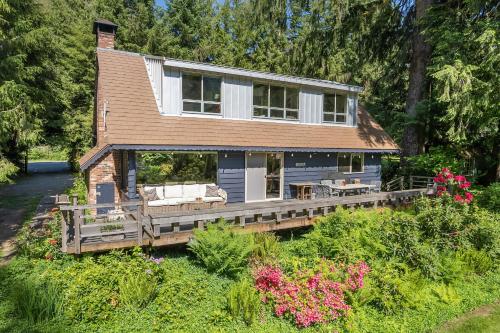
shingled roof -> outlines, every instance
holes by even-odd
[[[400,149],[390,137],[362,107],[358,109],[357,127],[318,125],[252,120],[239,120],[203,117],[160,115],[148,75],[143,55],[107,49],[97,49],[97,55],[99,70],[99,82],[101,98],[108,100],[107,128],[105,140],[80,159],[80,166],[84,169],[92,158],[110,146],[163,146],[188,147],[197,146],[211,148],[228,148],[245,150],[249,147],[289,150],[329,150],[356,149],[362,151],[395,151]]]

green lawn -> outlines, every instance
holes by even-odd
[[[493,333],[500,332],[500,303],[494,303],[496,304],[486,305],[453,320],[444,325],[437,333]]]

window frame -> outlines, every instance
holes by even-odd
[[[260,82],[252,82],[252,119],[262,119],[275,120],[290,121],[295,122],[299,121],[300,99],[300,88],[291,86],[283,85],[274,85],[270,83]],[[254,93],[255,85],[260,85],[267,86],[267,106],[254,104]],[[283,100],[283,108],[275,107],[271,107],[271,86],[282,88],[284,89]],[[288,89],[293,89],[297,91],[297,109],[289,108],[286,106],[287,92]],[[267,116],[255,116],[255,107],[267,111]],[[283,112],[283,117],[271,117],[271,110],[278,110]],[[287,118],[287,111],[296,112],[298,118]]]
[[[362,152],[358,153],[354,153],[352,152],[350,153],[338,153],[337,158],[337,168],[338,172],[341,172],[345,174],[355,174],[364,173],[365,171],[365,163],[364,165],[365,158],[365,154]],[[339,156],[342,155],[340,154],[345,155],[349,154],[349,172],[339,171]],[[352,171],[352,161],[353,155],[360,155],[361,159],[361,171]]]
[[[347,125],[348,123],[348,115],[347,104],[348,96],[345,94],[340,94],[336,92],[331,93],[329,92],[324,92],[323,95],[323,103],[322,108],[323,106],[322,115],[322,123],[334,124],[343,125]],[[325,109],[325,105],[326,95],[334,95],[334,110],[332,111],[326,111]],[[345,98],[344,107],[344,113],[338,113],[337,110],[337,95],[341,95]],[[337,122],[337,115],[345,116],[344,117],[345,121],[341,122]],[[325,115],[333,115],[333,121],[325,120]]]
[[[215,75],[207,75],[199,73],[183,71],[181,73],[181,104],[182,102],[181,109],[182,113],[197,115],[203,115],[222,116],[223,112],[222,107],[222,91],[223,77]],[[188,99],[184,99],[183,93],[184,75],[199,76],[201,77],[201,100]],[[208,101],[204,100],[204,77],[219,79],[220,81],[220,102]],[[201,104],[201,108],[200,112],[194,111],[184,111],[184,102],[199,103]],[[216,105],[220,105],[220,113],[209,112],[205,112],[205,104]]]

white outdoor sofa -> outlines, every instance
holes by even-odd
[[[144,214],[157,214],[174,211],[179,211],[194,210],[221,207],[225,205],[227,200],[227,193],[216,185],[217,184],[187,184],[165,185],[139,185],[139,193],[143,201],[144,209]]]

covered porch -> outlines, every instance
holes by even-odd
[[[186,146],[112,145],[108,147],[86,163],[90,203],[100,204],[141,199],[139,188],[150,185],[161,186],[204,184],[215,184],[227,193],[226,204],[288,200],[297,198],[301,189],[298,185],[306,183],[310,184],[309,197],[325,198],[325,187],[329,188],[331,194],[338,195],[367,193],[373,190],[380,191],[381,163],[381,155],[392,152],[385,150],[336,149],[319,149],[311,150],[256,147]],[[210,156],[209,171],[204,174],[200,173],[190,178],[184,170],[175,169],[172,177],[148,179],[144,177],[141,158],[146,154],[194,155],[204,159]],[[151,174],[159,174],[163,166]],[[108,168],[103,171],[99,169]]]

